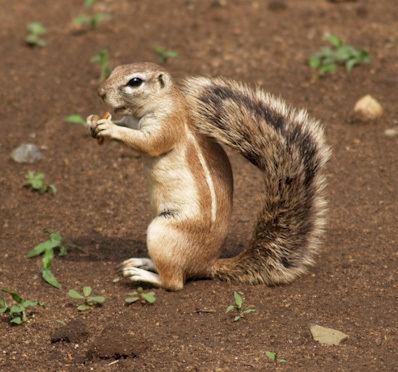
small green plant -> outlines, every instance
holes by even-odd
[[[77,114],[71,114],[73,115],[69,115],[64,118],[65,122],[73,124],[77,124],[79,125],[86,126],[86,121],[81,115]]]
[[[32,22],[27,25],[27,36],[25,37],[25,41],[29,46],[38,47],[43,47],[47,45],[47,42],[43,39],[40,37],[48,32],[44,25],[40,22]]]
[[[93,7],[92,6],[95,2],[97,0],[84,0],[84,6],[87,8]]]
[[[8,304],[6,300],[2,297],[0,297],[0,315],[7,314],[9,323],[13,325],[19,325],[26,321],[29,314],[27,308],[34,308],[37,306],[44,306],[44,304],[37,301],[27,300],[21,297],[17,292],[4,288],[3,287],[2,292],[9,294],[13,300],[13,304]]]
[[[110,74],[111,70],[111,68],[109,60],[109,53],[108,49],[104,48],[100,50],[100,52],[95,55],[91,58],[91,63],[93,63],[99,65],[100,69],[100,73],[99,80],[102,81],[106,79]]]
[[[170,58],[174,58],[178,57],[178,53],[176,51],[167,49],[168,48],[160,47],[155,47],[154,50],[158,57],[161,63],[166,63]]]
[[[366,63],[370,63],[370,59],[368,51],[356,48],[351,45],[344,43],[344,41],[335,35],[330,35],[325,39],[332,45],[329,47],[323,47],[309,58],[308,63],[311,68],[318,70],[319,74],[334,73],[337,69],[338,65],[344,65],[347,71],[351,71],[354,66]]]
[[[267,358],[271,361],[275,363],[286,364],[287,362],[287,360],[279,358],[278,354],[274,352],[268,351],[266,351],[265,354]]]
[[[149,292],[145,292],[142,287],[138,287],[134,292],[129,293],[125,300],[126,303],[129,304],[139,301],[144,304],[147,303],[152,304],[156,301],[156,297],[154,292],[150,291]]]
[[[73,19],[73,23],[78,26],[87,27],[91,27],[89,28],[94,29],[98,27],[100,23],[101,23],[108,18],[108,14],[99,13],[95,13],[97,14],[89,15],[80,15],[76,17]]]
[[[101,23],[109,17],[107,14],[101,13],[90,14],[92,15],[83,14],[78,16],[73,19],[73,23],[77,26],[84,27],[88,27],[92,29],[93,29],[97,28],[100,24]],[[87,10],[91,8],[95,2],[95,0],[84,0],[84,5]]]
[[[34,191],[36,191],[40,193],[44,193],[49,192],[56,193],[56,187],[52,184],[48,184],[45,179],[45,175],[42,173],[29,171],[25,177],[25,181],[24,186],[29,188]]]
[[[54,251],[58,250],[58,256],[64,256],[67,254],[67,250],[66,246],[62,244],[62,239],[61,235],[57,232],[50,232],[49,239],[35,246],[32,250],[28,252],[27,257],[30,258],[38,256],[43,254],[42,263],[42,277],[45,281],[51,285],[56,288],[61,288],[61,285],[55,277],[51,270],[52,264],[53,259],[55,254]]]
[[[244,298],[242,294],[238,292],[234,292],[234,304],[230,305],[226,308],[226,313],[229,313],[234,311],[236,315],[235,315],[233,319],[234,321],[238,321],[243,318],[246,314],[255,312],[257,310],[252,306],[247,306],[247,307],[243,305],[244,301]]]
[[[80,311],[85,311],[90,309],[94,307],[95,306],[101,306],[105,301],[105,297],[96,295],[92,295],[92,288],[88,286],[84,286],[82,290],[82,293],[80,293],[74,289],[70,289],[68,292],[68,296],[74,299],[80,300],[81,303],[77,305],[77,309]]]

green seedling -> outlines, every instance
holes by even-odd
[[[166,63],[170,58],[174,58],[178,57],[178,53],[176,51],[167,49],[168,48],[160,47],[155,47],[154,50],[158,57],[161,63]]]
[[[43,254],[42,263],[42,277],[45,281],[51,285],[56,288],[61,288],[61,285],[55,277],[51,270],[52,264],[53,259],[55,254],[54,250],[58,250],[58,255],[62,257],[67,254],[67,248],[62,243],[62,239],[61,235],[57,232],[51,232],[48,240],[41,243],[36,246],[30,251],[28,252],[27,257],[30,258],[38,256]]]
[[[41,193],[52,192],[52,193],[56,193],[56,187],[52,184],[48,184],[45,179],[45,175],[42,173],[29,171],[25,177],[26,181],[25,180],[24,186],[29,188],[34,191]]]
[[[102,81],[106,79],[110,74],[111,70],[111,68],[109,60],[109,53],[108,49],[104,48],[100,50],[100,52],[93,56],[90,61],[95,64],[99,65],[100,69],[100,73],[99,80]]]
[[[96,295],[92,295],[92,288],[87,286],[86,286],[82,288],[82,293],[80,293],[74,289],[70,289],[68,292],[68,296],[74,299],[79,300],[80,300],[81,303],[77,305],[77,309],[80,311],[85,311],[90,309],[94,307],[95,306],[101,306],[105,301],[105,297]]]
[[[73,115],[69,115],[64,118],[65,122],[73,124],[77,124],[79,125],[86,126],[86,121],[81,115],[77,114],[71,114]]]
[[[246,314],[255,312],[257,310],[252,306],[247,306],[247,307],[243,305],[244,301],[244,298],[242,294],[238,292],[234,292],[234,304],[230,305],[226,308],[226,313],[235,312],[236,315],[235,315],[233,319],[234,321],[238,321],[242,319]]]
[[[92,7],[96,0],[84,0],[84,5],[87,9],[88,8]]]
[[[97,28],[100,24],[101,23],[108,18],[108,14],[99,13],[97,13],[93,15],[80,15],[76,17],[73,19],[73,23],[78,26],[84,27],[88,27],[92,29],[93,29]]]
[[[19,325],[26,321],[29,314],[28,312],[28,308],[34,308],[37,306],[44,306],[44,304],[37,301],[27,300],[23,298],[16,292],[8,289],[3,288],[1,291],[8,294],[12,297],[13,303],[8,305],[7,300],[0,296],[0,315],[7,315],[9,323],[13,325]]]
[[[126,303],[129,304],[139,301],[144,304],[147,303],[152,304],[156,301],[156,297],[154,292],[150,291],[151,292],[145,292],[142,287],[138,287],[136,291],[129,293],[125,300]]]
[[[286,364],[287,362],[287,360],[279,358],[278,354],[274,352],[268,351],[266,351],[265,354],[267,358],[271,361],[275,363]]]
[[[25,37],[25,41],[29,46],[38,47],[43,47],[47,45],[47,43],[43,38],[42,40],[41,36],[47,33],[47,30],[43,24],[39,22],[32,22],[27,25],[27,36]]]
[[[334,73],[337,69],[339,65],[344,65],[348,72],[352,70],[354,66],[366,63],[370,63],[370,57],[368,52],[364,49],[357,49],[351,45],[344,43],[344,41],[335,35],[330,35],[325,39],[330,43],[331,47],[323,47],[309,58],[308,62],[310,67],[318,71],[321,75],[329,73]]]

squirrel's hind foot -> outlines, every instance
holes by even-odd
[[[127,278],[131,281],[136,283],[140,282],[141,283],[147,283],[158,287],[162,287],[161,282],[159,275],[155,273],[139,268],[135,267],[127,267],[122,270],[122,275]]]
[[[124,269],[133,268],[140,268],[144,270],[153,271],[151,272],[156,272],[156,269],[154,264],[152,260],[148,258],[131,258],[129,259],[124,261],[119,265],[118,270],[118,271],[122,273]]]

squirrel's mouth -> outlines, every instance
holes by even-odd
[[[115,114],[122,113],[125,111],[126,111],[127,108],[124,106],[118,106],[120,107],[115,107],[113,110]]]

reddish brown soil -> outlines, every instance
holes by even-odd
[[[396,0],[376,0],[333,3],[322,0],[278,1],[138,0],[98,1],[97,9],[113,16],[96,30],[77,35],[70,31],[71,19],[83,11],[82,1],[1,1],[0,25],[1,64],[0,85],[0,287],[13,288],[25,296],[45,302],[46,308],[37,310],[35,317],[22,326],[12,327],[0,321],[0,371],[117,370],[237,370],[241,371],[281,369],[296,371],[324,370],[387,371],[398,370],[397,192],[398,178],[398,139],[385,137],[384,130],[397,124],[398,8]],[[157,302],[151,306],[133,305],[126,308],[122,302],[132,286],[125,281],[114,282],[117,264],[128,257],[146,255],[145,231],[149,216],[141,159],[116,143],[98,146],[81,127],[63,123],[63,116],[76,112],[84,115],[101,112],[104,108],[96,95],[97,68],[88,61],[101,47],[109,47],[113,64],[146,60],[157,61],[152,49],[156,44],[179,51],[179,57],[168,62],[169,70],[178,78],[191,74],[222,75],[258,84],[298,106],[305,107],[326,124],[328,141],[333,146],[333,156],[328,168],[330,207],[328,229],[323,252],[311,272],[290,285],[273,288],[208,281],[189,282],[182,292],[172,293],[156,289]],[[226,248],[227,255],[234,254],[246,244],[261,194],[261,183],[257,171],[236,155],[232,154],[236,182],[235,211]],[[324,79],[313,79],[305,61],[310,54],[324,44],[323,34],[329,30],[356,45],[368,48],[373,59],[372,64],[356,68],[348,75],[343,69]],[[54,259],[54,272],[64,287],[58,291],[40,279],[40,259],[26,259],[25,252],[46,238],[45,228],[55,229],[82,249],[72,248],[66,257]],[[348,115],[356,100],[369,92],[385,106],[385,116],[377,124],[349,125]],[[89,284],[96,292],[106,296],[105,306],[79,314],[65,292]],[[339,329],[351,337],[341,346],[321,346],[311,339],[309,328],[311,322]],[[33,165],[18,165],[8,157],[12,149],[25,141],[44,146],[45,160]],[[58,189],[57,195],[39,195],[21,187],[27,170],[42,170]],[[256,306],[258,312],[235,324],[224,312],[235,290],[243,291],[248,303]],[[48,47],[31,50],[23,44],[26,23],[40,19],[48,28]],[[263,354],[268,350],[277,352],[289,362],[284,366],[273,366]],[[54,341],[53,336],[66,334],[73,338]],[[67,323],[76,318],[83,323]]]

